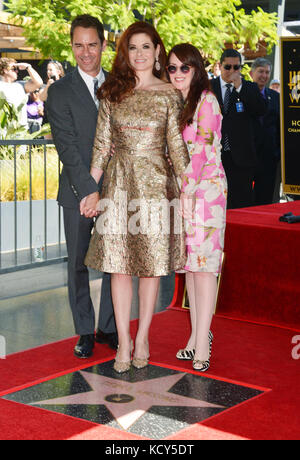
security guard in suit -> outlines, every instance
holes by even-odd
[[[228,209],[247,207],[254,205],[253,181],[257,162],[255,125],[259,117],[263,116],[266,112],[266,104],[256,84],[245,80],[241,77],[242,58],[239,52],[233,49],[226,49],[223,53],[220,62],[221,75],[211,81],[212,88],[219,102],[223,116],[222,129],[222,161],[225,171],[228,183],[228,198],[227,205]]]

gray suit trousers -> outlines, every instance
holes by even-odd
[[[68,255],[68,286],[69,300],[72,312],[76,334],[81,335],[93,334],[95,330],[95,314],[94,309],[90,295],[89,278],[88,270],[84,263],[85,256],[89,245],[93,224],[93,220],[80,215],[79,209],[63,207],[64,223]],[[111,333],[116,332],[116,328],[111,295],[110,278],[110,274],[103,274],[99,321],[98,328],[105,333]]]

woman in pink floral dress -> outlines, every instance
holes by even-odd
[[[181,127],[184,139],[189,149],[190,161],[183,178],[181,200],[186,226],[186,235],[187,260],[185,268],[187,291],[189,296],[192,331],[191,336],[186,347],[177,353],[177,359],[192,359],[194,369],[203,372],[209,368],[212,342],[212,334],[210,330],[215,305],[217,289],[217,277],[221,270],[226,218],[227,183],[225,173],[221,161],[221,129],[222,117],[217,99],[210,90],[210,85],[201,54],[195,47],[189,44],[181,44],[176,46],[169,52],[167,69],[170,80],[174,87],[180,90],[185,100],[185,106],[181,119]]]

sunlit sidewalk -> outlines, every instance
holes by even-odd
[[[67,281],[67,263],[61,263],[1,275],[0,306],[0,336],[4,338],[6,346],[6,355],[71,337],[75,335],[70,307],[68,302]],[[160,292],[156,308],[156,312],[164,310],[172,301],[174,286],[174,277],[162,277]],[[96,319],[96,325],[98,320],[100,296],[102,280],[97,272],[91,272],[90,278],[91,296],[95,307]],[[137,279],[133,278],[135,293],[132,309],[132,319],[138,318]]]

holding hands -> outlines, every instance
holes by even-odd
[[[95,192],[91,194],[82,199],[80,203],[80,214],[85,216],[87,218],[91,218],[95,217],[99,215],[99,207],[100,197],[99,192]]]

